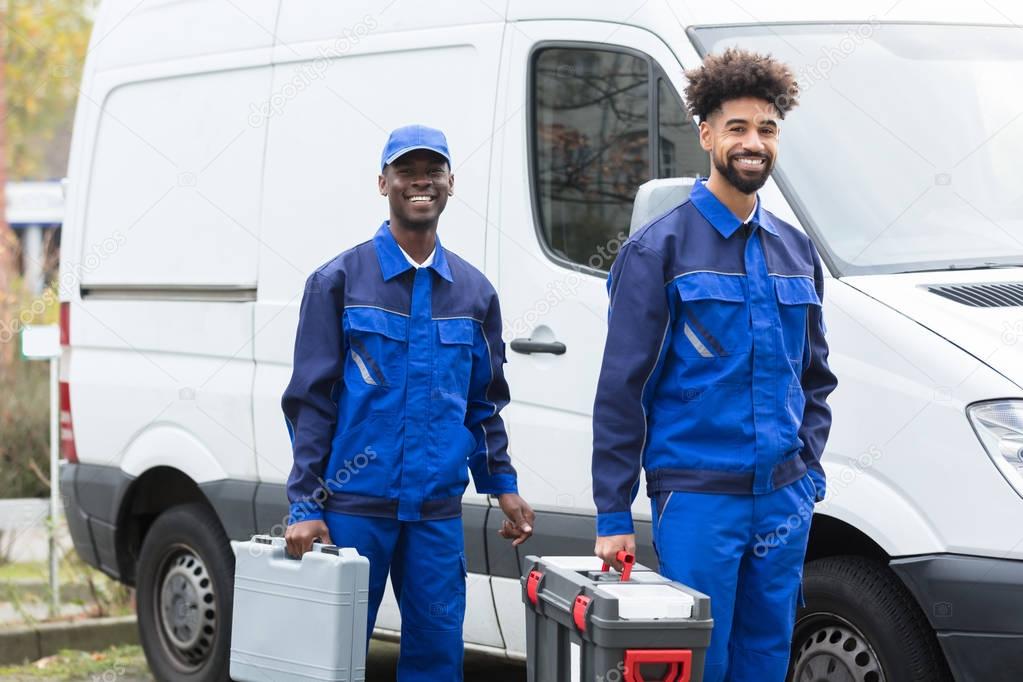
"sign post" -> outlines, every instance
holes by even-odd
[[[50,368],[50,509],[48,529],[49,541],[49,579],[51,596],[50,613],[53,617],[59,615],[60,607],[56,537],[56,530],[59,514],[59,416],[58,412],[59,382],[60,331],[58,325],[26,325],[22,332],[22,356],[30,360],[49,360]]]

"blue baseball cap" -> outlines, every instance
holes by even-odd
[[[419,149],[426,149],[441,155],[451,164],[451,159],[446,138],[442,131],[422,125],[409,125],[392,131],[384,148],[381,159],[381,171],[387,165],[408,152]]]

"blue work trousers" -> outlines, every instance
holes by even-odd
[[[714,623],[703,682],[785,682],[797,604],[801,598],[802,574],[816,490],[808,475],[775,491],[761,495],[684,492],[661,492],[652,499],[653,538],[662,574],[709,595]]]
[[[463,677],[463,646],[462,631],[465,608],[466,568],[461,518],[411,521],[328,512],[324,516],[333,543],[339,546],[353,547],[370,561],[368,634],[372,633],[389,574],[401,615],[401,636],[397,676],[398,682],[422,682],[461,681]]]

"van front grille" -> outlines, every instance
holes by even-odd
[[[967,306],[976,307],[1010,307],[1023,306],[1023,283],[1008,282],[1000,283],[967,284],[961,285],[932,285],[927,287],[930,292]]]

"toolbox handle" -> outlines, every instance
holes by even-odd
[[[340,554],[340,549],[337,545],[331,544],[323,544],[321,536],[315,536],[309,552],[317,552],[339,556]],[[292,556],[285,547],[284,554],[284,558],[297,561],[302,559],[302,556]]]
[[[669,664],[669,669],[663,682],[690,682],[691,676],[692,654],[691,650],[671,649],[630,649],[625,651],[624,660],[624,682],[645,682],[640,669],[642,665],[656,663]]]
[[[536,569],[533,569],[528,573],[526,589],[528,600],[536,607],[538,600],[538,592],[540,584],[543,580],[544,574]]]
[[[590,597],[580,594],[575,599],[572,612],[574,623],[580,632],[586,632],[586,613],[591,601]]]
[[[627,582],[631,575],[631,571],[635,562],[635,556],[632,554],[624,550],[619,550],[616,555],[616,559],[624,565],[621,574],[620,582]],[[605,572],[609,571],[610,566],[606,561],[602,566],[602,571]]]

